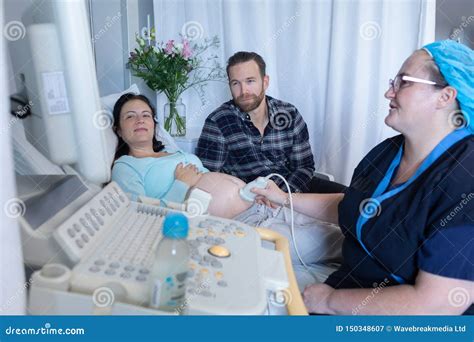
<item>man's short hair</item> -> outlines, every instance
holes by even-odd
[[[227,64],[226,71],[229,78],[229,71],[230,67],[234,66],[234,65],[250,61],[252,60],[256,62],[259,68],[260,73],[263,79],[266,73],[266,66],[265,62],[261,56],[255,52],[239,51],[229,58]]]

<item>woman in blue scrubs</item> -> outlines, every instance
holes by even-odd
[[[404,63],[385,94],[390,103],[389,113],[385,120],[386,124],[401,133],[379,144],[362,160],[355,170],[350,186],[344,194],[297,194],[293,199],[295,210],[331,222],[338,223],[344,235],[342,266],[322,284],[309,285],[304,292],[304,300],[309,312],[327,314],[472,314],[474,295],[474,122],[474,51],[453,41],[442,41],[430,44],[412,54]],[[255,189],[255,193],[277,204],[288,203],[287,196],[271,181],[266,189]]]

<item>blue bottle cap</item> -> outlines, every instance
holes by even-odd
[[[171,213],[166,216],[163,225],[163,236],[167,238],[174,239],[182,239],[187,237],[189,228],[188,218],[182,214],[178,213]]]

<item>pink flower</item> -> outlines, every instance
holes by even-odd
[[[169,40],[166,45],[165,49],[165,53],[169,55],[173,53],[174,45],[174,40]]]
[[[182,55],[185,59],[189,59],[187,58],[191,57],[192,53],[191,46],[190,48],[189,41],[186,39],[183,40],[183,46]]]

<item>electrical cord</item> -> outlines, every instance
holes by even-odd
[[[275,173],[273,173],[269,175],[264,178],[268,181],[271,177],[278,176],[284,183],[288,191],[289,202],[290,206],[291,227],[290,231],[292,240],[295,250],[297,256],[300,262],[311,275],[316,280],[318,280],[316,276],[309,267],[303,260],[298,250],[294,231],[294,217],[293,200],[291,192],[291,189],[287,181],[284,177],[279,174]]]

